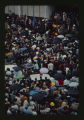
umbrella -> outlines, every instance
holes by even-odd
[[[33,56],[33,60],[37,60],[37,59],[36,55],[34,58]]]
[[[42,37],[40,36],[36,37],[36,40],[40,41],[41,39],[42,41]]]
[[[47,52],[51,51],[51,48],[47,48],[46,51],[49,51]]]
[[[55,83],[53,82],[52,81],[51,86],[55,86]]]
[[[73,82],[79,82],[79,78],[77,77],[72,77],[71,80]]]
[[[61,39],[65,38],[64,37],[64,35],[58,35],[57,37]]]
[[[56,105],[55,104],[54,102],[50,102],[50,105],[51,107]]]
[[[64,85],[69,85],[69,80],[64,80]]]
[[[60,86],[59,85],[58,90],[64,90],[65,87],[64,86]]]
[[[50,56],[50,59],[54,59],[54,56]]]
[[[9,52],[5,54],[5,56],[9,56],[13,55],[13,52]]]
[[[64,40],[69,40],[69,38],[65,36],[63,39]]]
[[[78,37],[76,36],[77,37],[73,36],[72,38],[73,42],[74,40],[78,40]]]
[[[75,82],[71,82],[69,85],[69,87],[75,87],[79,86],[79,83]]]
[[[55,91],[56,89],[56,87],[55,86],[51,86],[50,90],[51,88],[51,91]]]
[[[31,64],[27,64],[25,67],[26,69],[33,68],[33,65]]]
[[[65,44],[69,43],[69,41],[67,40],[63,40],[64,45]]]
[[[42,91],[43,92],[40,92],[32,96],[33,100],[34,100],[41,104],[43,101],[44,103],[44,98],[48,96],[47,95],[46,92]]]
[[[49,45],[50,44],[52,43],[52,40],[49,38],[47,38],[46,41]]]
[[[64,75],[62,73],[59,73],[55,74],[54,78],[57,80],[62,79],[64,79]]]
[[[60,43],[60,39],[57,37],[53,39],[53,44],[56,44]]]
[[[30,91],[29,95],[35,95],[37,93],[41,91],[39,90],[33,90],[31,91]]]
[[[68,37],[72,37],[72,34],[67,34],[64,36]]]
[[[55,28],[58,26],[54,24],[53,23],[52,27]]]
[[[16,66],[12,68],[16,71],[18,71],[22,69],[20,68]]]
[[[71,95],[75,95],[79,94],[79,91],[77,90],[68,90],[68,94]]]
[[[19,75],[15,76],[15,79],[20,79],[24,78],[24,77],[23,73],[22,75]]]
[[[33,45],[32,48],[35,49],[36,47],[36,45]]]
[[[24,47],[19,50],[23,51],[28,50],[26,49],[28,48]]]
[[[40,73],[44,74],[48,73],[48,69],[46,68],[41,68],[40,71]]]
[[[18,91],[22,89],[21,85],[17,84],[13,85],[10,86],[11,91]]]

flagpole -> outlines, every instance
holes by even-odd
[[[9,5],[8,7],[8,14],[9,12]]]
[[[40,4],[39,6],[39,18],[40,16]]]
[[[33,18],[34,16],[34,5],[33,7]]]
[[[23,16],[23,7],[21,5],[21,13]]]
[[[15,5],[14,7],[14,15],[15,13]]]
[[[27,7],[27,17],[28,15],[28,5]]]
[[[18,12],[20,18],[21,15],[21,6],[18,6]]]
[[[46,5],[45,7],[45,19],[46,17]]]

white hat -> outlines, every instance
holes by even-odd
[[[45,19],[42,19],[43,22]]]
[[[39,50],[41,48],[38,47],[35,49]]]
[[[13,47],[12,50],[15,50],[15,47]]]
[[[5,98],[6,103],[8,100],[8,98]]]
[[[32,100],[32,96],[31,97],[30,95],[29,100]]]
[[[39,53],[40,52],[36,52],[37,56]]]
[[[25,30],[28,30],[28,28],[25,28]]]
[[[29,87],[26,88],[29,89]]]
[[[27,36],[22,36],[23,38]]]
[[[17,37],[15,37],[15,40],[17,40]]]
[[[64,92],[68,92],[68,90],[66,89],[64,89]]]
[[[32,62],[30,58],[28,62],[31,63]]]
[[[76,26],[74,23],[73,26]]]
[[[67,97],[69,98],[71,96],[68,95]]]
[[[33,45],[32,48],[36,48],[36,45]]]

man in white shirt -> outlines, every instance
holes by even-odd
[[[67,68],[66,66],[66,76],[68,74],[69,70],[68,66]]]

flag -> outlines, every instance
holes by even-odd
[[[25,21],[25,25],[26,25],[28,18],[26,14]]]
[[[36,22],[36,18],[34,16],[33,18],[33,28],[35,26]]]

